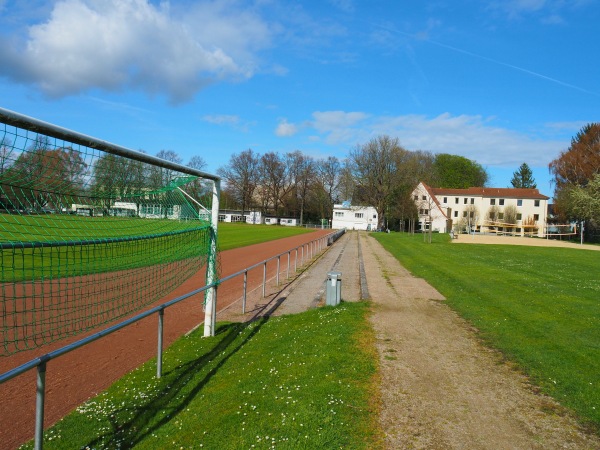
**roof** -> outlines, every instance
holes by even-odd
[[[430,196],[434,201],[438,209],[447,220],[448,216],[442,207],[435,194],[433,189],[426,184],[425,183],[421,183]]]
[[[480,187],[472,187],[464,189],[431,188],[423,183],[429,191],[437,196],[444,195],[453,195],[472,196],[489,197],[510,198],[547,200],[550,198],[538,192],[538,189],[514,188],[502,188]]]

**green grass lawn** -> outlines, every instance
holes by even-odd
[[[0,242],[58,242],[97,239],[117,239],[146,236],[150,239],[139,239],[78,245],[29,248],[24,248],[18,244],[0,250],[0,282],[60,278],[114,271],[119,271],[163,263],[205,257],[208,250],[208,224],[198,221],[182,221],[163,219],[153,219],[102,217],[83,217],[72,215],[59,215],[19,216],[2,214],[0,218]],[[282,238],[312,231],[305,228],[221,223],[218,227],[218,250],[226,250]]]
[[[215,337],[202,339],[200,330],[177,341],[165,352],[162,379],[155,379],[155,361],[151,361],[122,378],[107,391],[85,403],[45,433],[44,448],[141,448],[272,449],[372,449],[378,446],[376,368],[373,332],[367,321],[368,304],[363,302],[323,308],[300,314],[260,320],[249,324],[220,324]]]
[[[423,237],[394,233],[374,235],[400,262],[416,276],[424,278],[446,297],[449,305],[481,331],[480,335],[487,343],[503,352],[508,359],[515,361],[544,391],[575,411],[583,421],[600,431],[600,252],[575,249],[520,246],[485,245],[450,243],[447,235],[434,235],[433,244],[423,243]]]
[[[292,227],[268,225],[236,224],[237,223],[219,223],[218,230],[218,235],[219,249],[222,251],[269,241],[311,232],[315,230],[299,227]]]

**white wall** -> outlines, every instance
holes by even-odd
[[[505,226],[503,232],[519,235],[531,234],[533,229],[523,226],[528,219],[534,220],[536,225],[535,234],[540,237],[544,236],[547,217],[548,200],[537,192],[532,196],[537,198],[527,198],[522,189],[505,189],[487,188],[479,189],[482,193],[476,192],[474,188],[468,189],[435,189],[427,190],[421,182],[412,194],[418,210],[423,212],[419,214],[419,221],[423,224],[431,214],[434,231],[447,232],[445,215],[449,212],[453,227],[457,227],[469,213],[469,209],[474,209],[473,226],[477,231],[486,232],[493,232],[498,231],[489,227],[490,223],[487,220],[489,211],[492,206],[496,206],[501,214],[509,204],[515,206],[518,214],[516,226],[510,228]]]
[[[334,205],[332,224],[332,229],[341,229],[345,228],[351,230],[366,230],[370,231],[376,229],[378,224],[378,216],[374,207],[366,206],[350,206],[346,207],[342,205]]]

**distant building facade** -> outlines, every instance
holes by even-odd
[[[378,215],[376,209],[370,206],[353,206],[348,202],[344,202],[346,203],[334,205],[331,229],[340,229],[373,231],[377,229],[378,221]]]
[[[419,223],[417,229],[423,231],[435,231],[444,233],[455,232],[484,232],[523,236],[527,235],[542,237],[546,234],[548,203],[549,197],[542,194],[536,189],[488,188],[473,187],[466,189],[454,189],[432,188],[422,182],[412,191],[412,198],[418,211]],[[514,220],[509,218],[509,206],[515,213]]]

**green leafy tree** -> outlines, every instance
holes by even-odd
[[[465,189],[471,187],[481,187],[485,186],[489,178],[487,171],[479,164],[461,156],[442,153],[436,155],[433,165],[435,173],[434,179],[438,187],[443,188],[450,188]]]
[[[586,227],[587,239],[593,238],[597,233],[600,222],[592,219],[590,215],[586,213],[586,207],[581,199],[595,191],[592,189],[588,191],[586,187],[600,171],[600,123],[591,123],[586,125],[572,138],[570,147],[549,164],[550,171],[554,176],[555,188],[554,197],[556,214],[560,222],[571,220],[585,220],[589,222]],[[580,199],[577,203],[574,199]]]
[[[588,183],[585,187],[575,187],[569,191],[569,198],[571,202],[571,209],[573,216],[574,216],[581,220],[591,221],[596,224],[600,224],[600,174],[596,174]]]
[[[511,181],[513,188],[531,188],[533,189],[537,187],[531,170],[527,164],[523,163],[518,170],[514,172]]]

